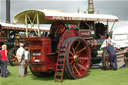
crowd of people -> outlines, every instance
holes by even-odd
[[[19,63],[19,77],[24,77],[25,75],[26,73],[27,75],[27,69],[29,60],[29,56],[28,47],[24,47],[24,44],[23,43],[19,43],[21,44],[18,46],[21,46],[17,49],[16,56],[16,57]],[[7,53],[7,46],[5,43],[3,46],[2,44],[2,49],[0,51],[0,66],[1,78],[6,78],[7,76],[6,71],[7,73],[7,64],[8,60]]]
[[[23,77],[27,74],[27,70],[29,59],[29,54],[28,47],[25,47],[23,43],[20,43],[19,47],[20,46],[17,50],[16,55],[16,57],[19,63],[19,77]],[[7,45],[5,44],[3,44],[1,49],[0,52],[0,65],[1,69],[0,67],[1,71],[0,69],[1,73],[1,77],[3,78],[5,78],[8,76],[6,75],[7,69],[7,64],[8,60],[7,53]],[[109,54],[110,58],[110,64],[113,69],[116,70],[118,69],[117,64],[117,58],[114,47],[111,45],[111,41],[107,40],[109,41],[106,41],[106,49]],[[126,67],[128,67],[128,48],[125,54],[124,53],[125,58],[124,59],[126,60],[124,60],[126,64]]]

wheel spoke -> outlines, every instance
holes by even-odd
[[[90,58],[86,57],[80,57],[79,60],[88,60]]]
[[[73,57],[69,57],[70,61],[71,60],[75,59]]]
[[[73,56],[73,53],[70,51],[69,53]]]
[[[11,59],[11,62],[15,61],[13,60],[15,59]]]
[[[75,73],[74,72],[74,68],[73,68],[75,64],[74,62],[73,65],[70,65],[71,71],[74,75]]]
[[[75,50],[73,46],[72,47],[73,52],[75,55]]]
[[[87,70],[87,68],[86,68],[82,65],[78,63],[76,64],[81,68],[85,70]]]
[[[71,65],[73,64],[73,61],[72,61],[68,64]]]
[[[75,65],[74,67],[78,75],[81,76],[80,72],[79,71]]]
[[[68,40],[66,41],[70,44],[67,45],[69,45],[68,47],[66,56],[68,56],[68,63],[65,64],[67,72],[65,73],[70,74],[69,77],[74,78],[80,78],[86,75],[88,71],[90,64],[90,60],[89,62],[90,58],[90,52],[88,47],[82,38],[77,37],[75,38],[71,38]]]
[[[13,57],[17,56],[13,54],[12,54]]]
[[[78,41],[78,43],[75,48],[76,51],[80,43],[80,41]]]
[[[85,47],[83,48],[76,53],[77,54],[78,54],[85,50],[86,48]]]

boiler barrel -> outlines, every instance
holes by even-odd
[[[92,40],[87,40],[88,44],[91,49],[98,50],[101,46],[103,44],[104,40],[100,39],[94,39]]]
[[[9,50],[14,47],[14,42],[8,42],[4,43],[7,45],[8,50]]]

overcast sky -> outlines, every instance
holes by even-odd
[[[79,7],[82,12],[85,11],[87,11],[88,7],[88,0],[10,0],[11,2],[11,19],[12,21],[12,17],[16,15],[18,12],[28,9],[56,9],[63,10],[69,12],[77,12],[77,10]],[[118,16],[119,20],[122,21],[127,21],[128,19],[128,0],[94,0],[94,6],[96,11],[98,11],[103,14],[110,14]],[[6,14],[5,9],[6,6],[5,1],[7,0],[0,0],[0,21],[5,22],[5,12]]]

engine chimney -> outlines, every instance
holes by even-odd
[[[6,0],[6,23],[10,23],[10,0]]]
[[[93,0],[88,0],[88,13],[90,14],[94,14],[94,9]]]

